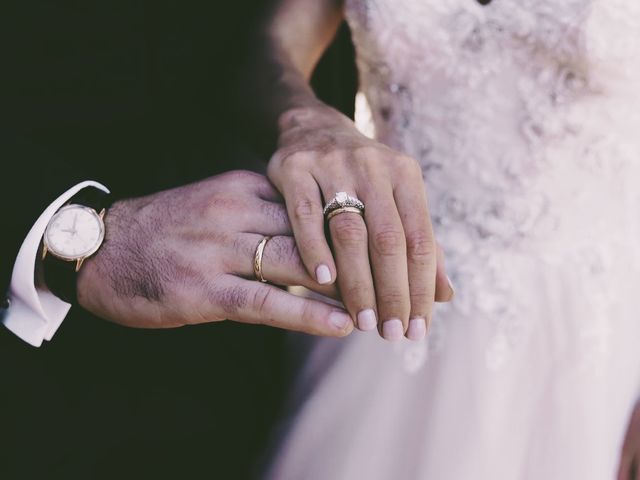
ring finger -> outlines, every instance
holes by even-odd
[[[352,212],[345,212],[337,214],[328,220],[328,224],[337,268],[337,281],[343,302],[347,310],[360,330],[367,331],[375,329],[377,324],[375,293],[368,252],[368,238],[366,226],[361,214]],[[323,189],[325,199],[330,201],[338,191],[347,191],[352,196],[356,196],[344,189],[336,190]]]
[[[231,213],[230,216],[234,227],[241,231],[249,233],[258,233],[266,235],[291,235],[291,226],[285,205],[281,203],[264,200],[253,197],[243,205],[239,205],[235,214]]]
[[[267,282],[282,286],[303,286],[326,296],[337,298],[337,291],[334,285],[319,285],[308,273],[301,259],[293,237],[284,235],[277,235],[269,239],[264,246],[261,262],[262,275]],[[254,266],[254,260],[258,246],[265,236],[260,234],[242,234],[238,241],[236,241],[234,247],[236,251],[229,255],[229,272],[248,279],[255,279]]]

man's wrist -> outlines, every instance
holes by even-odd
[[[85,260],[95,254],[101,248],[104,238],[105,230],[103,216],[112,201],[108,193],[98,188],[88,187],[77,192],[51,219],[43,235],[42,256],[43,260],[41,264],[46,284],[49,290],[62,300],[73,305],[77,303],[76,285],[77,279],[77,273],[81,268]]]
[[[76,287],[78,305],[84,309],[96,314],[103,311],[104,307],[101,303],[102,293],[110,288],[109,283],[112,277],[111,268],[117,264],[117,260],[114,256],[114,246],[119,244],[122,232],[123,220],[130,217],[127,206],[129,202],[125,200],[119,200],[112,203],[104,215],[105,237],[102,247],[95,254],[87,259],[78,273]]]
[[[47,226],[57,211],[78,192],[88,187],[95,187],[106,192],[110,191],[103,185],[94,181],[84,181],[70,188],[53,201],[42,213],[35,222],[23,242],[14,263],[9,293],[10,307],[4,313],[1,321],[6,327],[31,345],[40,346],[44,340],[50,340],[65,318],[69,310],[69,304],[61,300],[49,291],[40,277],[41,268],[40,259],[42,258],[41,241]]]

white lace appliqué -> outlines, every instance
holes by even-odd
[[[549,271],[571,272],[568,278],[589,293],[593,314],[580,326],[579,339],[591,345],[593,365],[607,352],[607,313],[617,298],[611,288],[610,251],[626,251],[637,260],[640,231],[640,58],[640,3],[622,0],[497,0],[485,7],[472,0],[348,0],[347,12],[358,54],[362,93],[370,108],[369,120],[359,113],[358,124],[381,141],[416,157],[422,164],[436,235],[446,254],[448,270],[458,293],[454,303],[440,308],[433,337],[421,347],[411,346],[400,348],[408,371],[415,371],[446,345],[447,321],[481,321],[491,330],[485,349],[486,367],[498,371],[527,336],[537,292],[529,292],[538,265],[549,265]]]

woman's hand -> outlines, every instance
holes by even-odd
[[[424,337],[431,318],[434,300],[447,301],[453,296],[453,290],[444,271],[442,254],[434,238],[421,169],[416,161],[360,134],[351,120],[328,106],[317,105],[286,111],[279,119],[279,148],[269,163],[268,176],[284,196],[297,245],[308,272],[321,284],[331,284],[337,279],[344,304],[361,330],[372,330],[378,325],[383,338],[395,340],[405,336],[416,340]],[[333,255],[325,235],[323,205],[334,197],[337,192],[345,192],[360,199],[365,205],[364,218],[355,213],[338,214],[328,222],[333,249]]]
[[[640,480],[640,401],[636,406],[631,417],[622,449],[620,464],[617,479],[620,480]]]

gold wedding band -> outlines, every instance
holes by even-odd
[[[356,213],[360,215],[361,216],[363,216],[363,212],[360,208],[354,207],[343,207],[333,210],[327,214],[327,220],[328,221],[335,216],[344,213]]]
[[[254,262],[253,266],[256,279],[264,283],[268,282],[263,275],[262,266],[262,262],[264,250],[267,243],[272,237],[270,236],[265,236],[260,242],[257,247],[255,253],[254,258]]]

